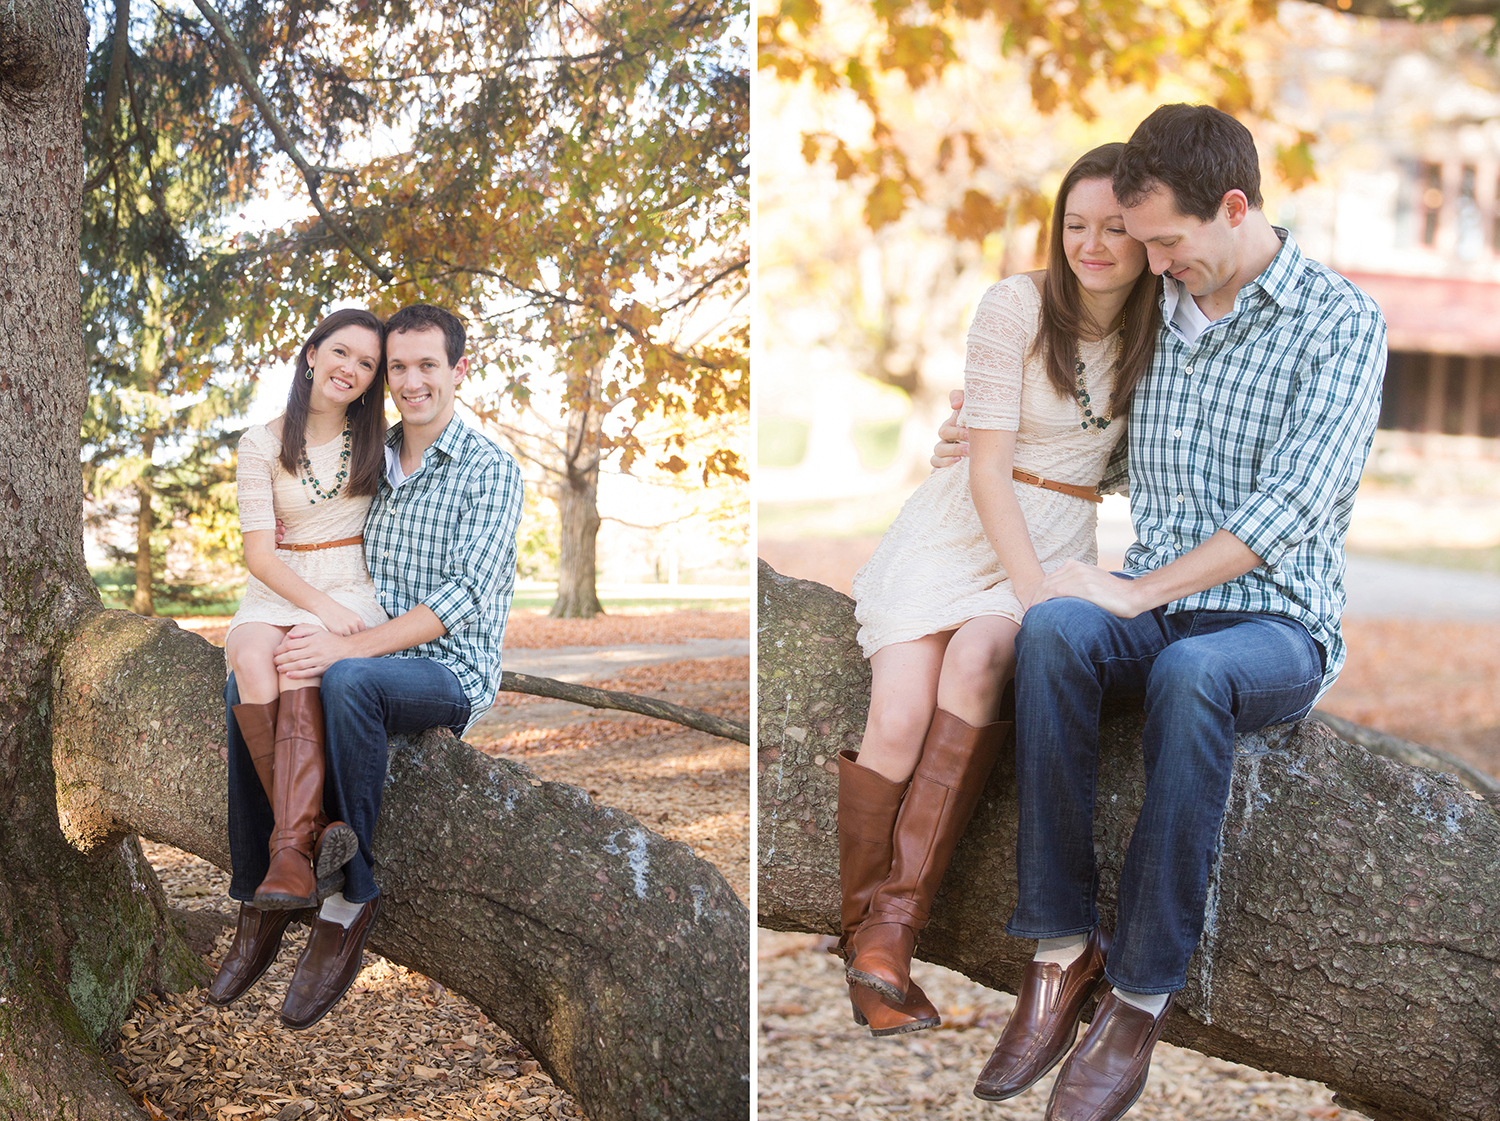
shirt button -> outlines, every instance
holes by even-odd
[[[1185,366],[1185,373],[1190,376],[1194,373],[1192,366]]]
[[[1179,438],[1182,436],[1182,432],[1179,428],[1173,431],[1173,438]]]
[[[1185,499],[1183,494],[1179,493],[1176,497],[1176,501],[1180,504],[1184,503]]]

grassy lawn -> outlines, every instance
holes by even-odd
[[[153,587],[156,615],[172,617],[233,615],[246,589],[243,580],[221,585],[200,585],[159,582]],[[134,569],[122,566],[91,569],[91,575],[106,608],[132,610],[136,584]]]

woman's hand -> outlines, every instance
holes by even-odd
[[[317,612],[319,620],[330,633],[341,636],[346,636],[364,631],[367,625],[356,612],[334,601],[330,600],[327,606]]]
[[[1031,607],[1036,600],[1043,582],[1041,579],[1023,583],[1021,580],[1012,580],[1012,586],[1022,608],[1023,613]]]
[[[957,463],[969,455],[968,434],[967,428],[959,424],[959,416],[964,400],[963,390],[950,391],[949,399],[953,411],[950,416],[938,429],[939,441],[929,462],[935,468],[945,468]]]

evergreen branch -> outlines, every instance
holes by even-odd
[[[246,94],[255,105],[275,138],[278,146],[293,162],[305,180],[315,209],[344,245],[368,270],[385,284],[394,282],[394,274],[377,263],[364,248],[356,244],[345,227],[324,205],[319,190],[323,175],[354,175],[352,170],[313,165],[305,158],[257,82],[249,61],[221,13],[207,0],[194,0],[195,5],[214,28]]]
[[[98,188],[114,170],[116,152],[112,134],[123,82],[128,48],[128,21],[130,0],[116,0],[115,23],[110,68],[102,109],[102,119],[99,135],[99,149],[107,154],[105,164],[98,174],[84,184],[83,190],[86,194]]]
[[[746,744],[750,743],[748,725],[683,706],[627,693],[606,690],[508,671],[503,671],[500,690],[547,697],[598,708],[622,710],[676,723],[720,737]]]

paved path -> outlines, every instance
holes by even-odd
[[[576,683],[609,676],[625,668],[701,658],[749,656],[749,639],[715,639],[699,638],[675,644],[634,645],[614,647],[569,647],[526,649],[506,649],[502,656],[503,668],[508,671]]]
[[[1382,558],[1351,554],[1348,558],[1345,582],[1347,597],[1346,616],[1365,618],[1422,618],[1472,622],[1500,621],[1500,576],[1476,572],[1407,564]]]

